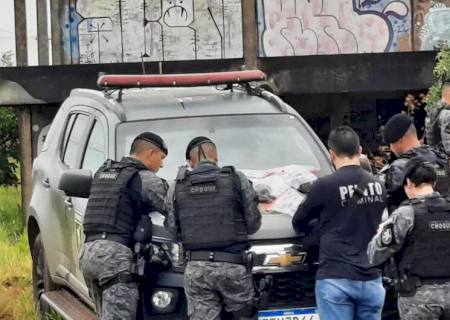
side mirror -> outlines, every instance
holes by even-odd
[[[63,173],[58,186],[58,189],[62,190],[66,195],[71,197],[88,198],[90,194],[90,190],[92,182],[92,174],[90,170],[82,169],[69,169]]]

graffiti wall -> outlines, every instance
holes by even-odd
[[[435,1],[425,0],[414,0],[414,12],[413,17],[414,29],[414,50],[433,50],[439,48],[442,44],[446,43],[450,44],[450,0]]]
[[[241,0],[86,0],[71,0],[67,14],[70,20],[64,24],[65,44],[64,49],[71,58],[72,63],[105,63],[118,62],[157,61],[192,60],[239,58],[243,56],[242,17]]]
[[[193,60],[242,58],[243,54],[242,0],[65,0],[68,5],[63,14],[64,48],[67,59],[73,63],[106,63],[123,62]],[[342,54],[393,52],[429,50],[436,50],[446,43],[450,43],[450,0],[255,0],[257,8],[258,51],[260,57]]]
[[[259,50],[260,56],[275,56],[337,54],[379,52],[407,51],[411,49],[411,9],[409,0],[264,0],[258,0],[258,23],[260,39],[260,45]]]

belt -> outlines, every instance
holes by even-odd
[[[246,264],[245,257],[244,259],[244,254],[240,253],[241,254],[236,254],[219,251],[190,251],[187,255],[187,261],[202,261],[219,262],[223,262],[239,264]]]
[[[426,279],[420,278],[419,281],[420,285],[429,285],[440,284],[444,284],[449,283],[450,285],[450,278],[430,278]]]
[[[98,240],[108,240],[117,242],[128,247],[131,247],[131,241],[120,235],[116,234],[109,234],[105,232],[98,234],[87,235],[86,238],[85,242],[90,242]]]

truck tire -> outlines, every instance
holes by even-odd
[[[32,278],[33,296],[35,304],[40,315],[42,319],[46,319],[50,311],[49,307],[40,300],[41,295],[48,291],[57,290],[58,288],[51,280],[47,262],[45,258],[44,249],[40,234],[38,234],[34,242],[32,250]]]

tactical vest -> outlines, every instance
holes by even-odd
[[[447,156],[443,153],[430,147],[429,146],[429,150],[435,154],[436,158],[433,162],[429,160],[424,158],[426,160],[430,162],[433,166],[436,172],[437,176],[436,184],[434,190],[439,192],[443,196],[449,195],[450,187],[450,168]],[[410,159],[417,155],[413,155],[408,153],[408,154],[399,156],[399,159]],[[421,157],[421,155],[417,156]]]
[[[247,241],[247,233],[242,204],[239,178],[232,167],[225,167],[221,169],[216,167],[208,168],[200,166],[192,172],[186,172],[182,178],[177,177],[175,192],[175,209],[178,216],[181,232],[182,241],[185,248],[190,250],[201,249],[218,249]]]
[[[406,239],[403,251],[399,255],[399,270],[409,275],[413,276],[417,276],[424,279],[435,278],[450,278],[450,202],[448,198],[447,199],[436,195],[435,197],[405,201],[405,204],[413,205],[414,211],[414,227],[411,234]]]
[[[85,234],[95,234],[104,232],[123,235],[129,238],[133,235],[139,218],[141,213],[141,204],[142,200],[140,194],[130,189],[128,185],[132,178],[141,170],[148,170],[145,166],[141,164],[132,162],[110,162],[111,163],[103,165],[95,175],[92,185],[83,224]]]

